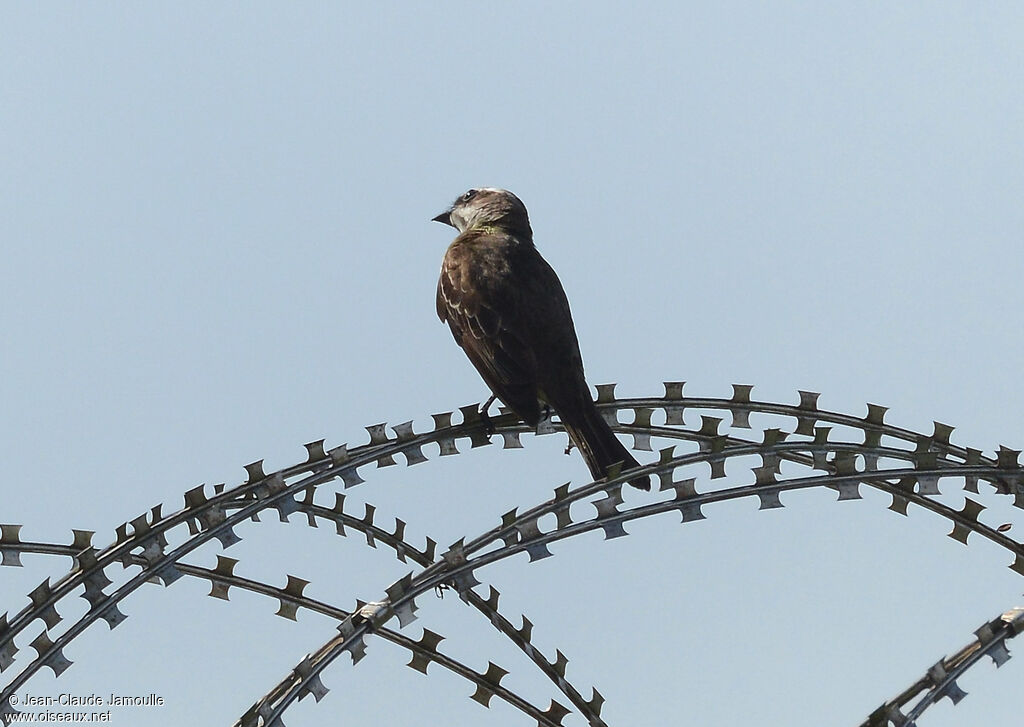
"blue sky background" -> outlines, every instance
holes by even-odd
[[[436,3],[176,3],[171,4],[5,3],[0,9],[0,334],[0,455],[5,466],[0,522],[24,524],[23,539],[70,542],[70,528],[91,529],[106,544],[117,525],[159,503],[172,510],[195,484],[244,480],[243,464],[265,457],[268,470],[303,459],[302,442],[364,443],[364,425],[415,420],[485,398],[487,391],[433,312],[437,270],[452,232],[428,220],[471,185],[512,188],[529,207],[538,246],[559,273],[570,298],[591,384],[618,381],[623,395],[660,394],[662,380],[687,380],[689,394],[729,395],[732,382],[754,384],[757,398],[795,402],[797,388],[823,392],[822,407],[863,415],[865,401],[890,406],[893,423],[930,432],[932,419],[958,426],[953,442],[982,449],[1023,448],[1021,232],[1024,228],[1024,9],[1015,3],[801,4]],[[530,565],[518,556],[486,571],[512,621],[527,613],[539,649],[568,655],[570,681],[603,692],[608,724],[855,725],[1000,612],[1024,601],[1008,555],[981,542],[961,547],[937,518],[917,510],[906,520],[886,511],[887,497],[834,505],[832,494],[813,492],[785,497],[786,510],[757,513],[755,501],[708,508],[708,521],[680,527],[674,515],[630,526],[631,537],[605,543],[595,534],[554,547],[556,557]],[[148,585],[121,606],[130,618],[114,632],[95,624],[66,653],[76,664],[58,680],[41,673],[30,693],[162,694],[166,707],[114,713],[124,725],[229,724],[335,629],[329,620],[301,612],[298,625],[275,617],[276,602],[233,591],[231,603],[205,598],[208,584],[183,579],[167,589]],[[506,510],[546,499],[555,485],[589,479],[579,458],[561,456],[562,438],[548,436],[510,453],[491,447],[418,467],[378,471],[349,496],[407,521],[413,541],[429,535],[442,544],[489,529]],[[467,699],[471,686],[438,670],[425,677],[401,666],[408,656],[376,640],[357,668],[340,659],[324,676],[331,693],[319,706],[308,699],[285,715],[289,726],[378,723],[522,725],[529,720],[496,701],[489,712]],[[312,581],[306,593],[344,607],[371,599],[408,569],[387,552],[304,524],[242,527],[236,572],[283,586],[287,572]],[[441,649],[483,671],[489,658],[512,672],[503,683],[544,706],[555,693],[495,630],[455,599],[427,599],[410,636],[425,626],[448,636]],[[1011,724],[1024,708],[1024,658],[997,671],[987,663],[962,680],[968,700],[931,709],[921,725]],[[60,577],[67,560],[25,556],[25,568],[0,571],[1,609],[17,611],[43,576]],[[988,498],[1001,522],[1015,519],[1006,501]],[[192,562],[214,565],[213,547]]]

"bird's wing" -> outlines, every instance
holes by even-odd
[[[540,419],[537,399],[537,362],[528,331],[529,321],[524,304],[522,287],[503,273],[501,262],[495,250],[493,255],[483,254],[455,243],[445,257],[437,288],[437,312],[442,321],[447,322],[456,340],[493,392],[530,424]]]

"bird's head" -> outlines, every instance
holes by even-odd
[[[531,238],[532,234],[526,207],[516,195],[504,189],[486,188],[476,188],[468,191],[459,197],[450,208],[433,219],[456,228],[460,233],[479,228],[494,227]]]

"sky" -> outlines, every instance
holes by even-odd
[[[528,205],[538,248],[558,272],[571,302],[590,384],[617,382],[622,396],[662,395],[661,381],[686,380],[689,395],[729,396],[732,383],[754,384],[757,399],[795,403],[800,389],[822,392],[821,407],[863,417],[867,401],[890,407],[889,422],[928,433],[934,419],[957,427],[953,442],[987,451],[1024,447],[1018,374],[1024,361],[1021,232],[1024,228],[1024,10],[1018,4],[522,3],[12,3],[0,4],[0,454],[5,467],[0,523],[23,524],[22,540],[69,543],[72,529],[94,530],[98,546],[113,540],[116,527],[159,503],[172,512],[195,485],[243,482],[245,464],[264,458],[267,472],[305,459],[304,442],[366,443],[365,425],[416,421],[487,398],[487,390],[433,311],[438,268],[453,231],[429,220],[470,186],[508,187]],[[541,651],[569,656],[568,678],[585,694],[598,687],[608,724],[854,725],[968,641],[978,626],[1024,600],[1009,554],[981,542],[955,543],[945,522],[918,509],[901,519],[880,495],[838,504],[826,491],[784,496],[786,509],[758,512],[755,500],[707,508],[708,520],[682,526],[670,515],[627,526],[630,537],[605,542],[597,533],[560,544],[538,564],[519,556],[482,570],[511,621],[526,613]],[[114,724],[230,724],[336,629],[331,619],[300,611],[297,624],[275,616],[277,601],[232,590],[230,602],[205,597],[210,584],[185,577],[167,588],[147,584],[121,604],[129,618],[114,631],[94,623],[65,652],[75,664],[58,679],[44,670],[25,687],[28,694],[161,694],[164,706],[114,711]],[[590,481],[583,463],[555,437],[524,437],[524,450],[483,448],[416,467],[368,470],[348,501],[407,521],[410,540],[447,543],[488,530],[505,511],[546,500],[557,485]],[[404,652],[374,639],[362,663],[339,659],[323,675],[331,694],[288,710],[285,724],[530,725],[530,719],[495,700],[488,711],[469,699],[473,686],[447,673],[406,670]],[[344,608],[372,599],[409,570],[390,553],[295,517],[239,527],[236,573],[283,587],[288,573],[310,581],[305,593]],[[491,659],[511,672],[502,683],[543,706],[559,695],[503,637],[457,599],[428,597],[407,634],[444,633],[443,651],[482,671]],[[959,682],[970,695],[954,710],[946,700],[925,714],[921,726],[1014,723],[1024,707],[1024,658],[998,669],[984,662]],[[18,612],[43,577],[60,578],[69,559],[26,554],[23,568],[0,569],[0,611]],[[37,621],[3,682],[28,665]],[[985,499],[999,523],[1016,517],[1006,497]],[[220,545],[199,549],[188,562],[213,567]],[[80,617],[87,605],[76,597],[60,613]]]

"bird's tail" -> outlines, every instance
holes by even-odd
[[[591,402],[589,406],[584,408],[582,415],[568,420],[563,416],[562,422],[572,441],[581,453],[595,480],[605,477],[609,467],[617,463],[622,463],[622,469],[627,470],[640,467],[639,463],[616,437],[609,426]],[[651,489],[650,477],[645,475],[629,480],[630,485],[646,491]]]

